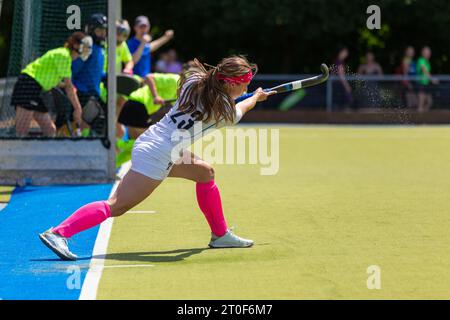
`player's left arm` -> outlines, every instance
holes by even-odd
[[[277,91],[266,92],[261,88],[260,88],[255,91],[255,94],[251,97],[235,105],[238,112],[240,111],[242,114],[242,116],[253,109],[256,105],[258,102],[262,102],[266,100],[270,96],[277,93],[275,92]]]

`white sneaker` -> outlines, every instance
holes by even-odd
[[[52,229],[51,229],[39,235],[40,240],[51,250],[59,257],[63,260],[68,261],[74,261],[78,258],[75,254],[71,253],[68,247],[67,239],[57,234],[52,232]]]
[[[210,244],[209,242],[209,247],[214,248],[247,248],[252,246],[254,242],[251,240],[241,238],[236,235],[230,230],[229,229],[225,235],[221,237],[217,237],[213,235]]]

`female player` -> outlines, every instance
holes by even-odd
[[[222,60],[217,66],[208,71],[196,60],[194,69],[189,70],[180,82],[178,101],[160,122],[152,126],[136,141],[133,152],[132,167],[120,183],[117,190],[109,200],[89,204],[81,208],[58,226],[40,234],[40,240],[63,260],[76,260],[77,256],[69,251],[67,239],[80,232],[97,225],[111,217],[118,217],[126,213],[145,199],[159,186],[166,177],[183,178],[196,182],[196,192],[198,204],[211,228],[212,236],[209,246],[213,248],[225,248],[250,247],[254,241],[241,238],[229,231],[223,214],[220,194],[214,179],[214,170],[210,165],[192,153],[184,152],[180,159],[172,159],[171,152],[179,143],[170,138],[178,129],[190,134],[191,140],[199,139],[200,135],[194,136],[194,124],[202,125],[204,129],[236,123],[259,102],[265,100],[275,92],[264,92],[261,88],[257,90],[254,96],[235,105],[234,100],[246,92],[257,65],[250,64],[244,57],[232,56]]]
[[[57,86],[63,81],[66,93],[74,108],[73,118],[77,123],[81,123],[81,106],[71,79],[72,74],[71,69],[72,61],[77,60],[80,56],[84,61],[90,56],[92,48],[92,38],[81,32],[76,32],[67,39],[64,47],[51,50],[27,66],[20,74],[14,88],[11,103],[16,109],[16,133],[18,137],[23,137],[27,135],[33,118],[39,125],[44,135],[50,137],[54,137],[56,133],[56,128],[50,116],[49,112],[42,99],[42,93],[48,91]]]

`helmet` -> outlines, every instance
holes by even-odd
[[[127,20],[121,20],[116,22],[117,32],[117,34],[125,35],[127,37],[130,35],[131,31],[130,25],[129,24]]]
[[[94,43],[98,44],[99,45],[104,46],[106,38],[102,37],[98,37],[95,33],[96,28],[97,29],[107,29],[108,25],[107,22],[107,18],[104,14],[98,13],[92,15],[86,27],[86,33],[92,36]]]

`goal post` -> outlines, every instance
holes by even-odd
[[[115,151],[116,137],[116,93],[116,21],[120,13],[119,7],[121,0],[15,0],[14,5],[13,29],[7,75],[6,79],[0,79],[4,86],[0,91],[0,185],[21,185],[25,184],[38,185],[65,184],[71,185],[113,182],[116,178],[116,156]],[[11,98],[14,86],[22,70],[31,62],[42,56],[48,51],[62,46],[69,35],[76,31],[84,31],[91,14],[102,13],[108,17],[107,57],[107,92],[105,116],[103,133],[92,136],[45,138],[34,121],[28,137],[19,137],[16,133],[16,110],[11,104]],[[81,21],[79,29],[68,29],[67,19],[70,15],[68,8],[73,5],[80,7]]]
[[[117,40],[116,21],[118,17],[117,10],[118,0],[108,0],[108,116],[108,138],[111,143],[108,154],[108,177],[111,181],[115,179],[116,173],[116,153],[115,149],[116,141],[116,109],[117,93],[116,71],[116,54]]]

